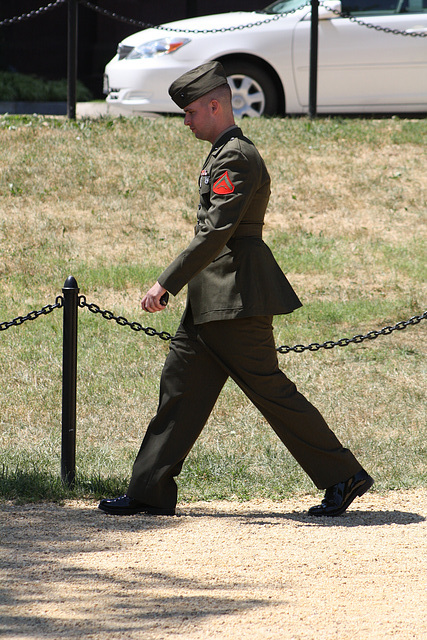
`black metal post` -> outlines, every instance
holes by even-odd
[[[74,484],[75,476],[76,428],[76,398],[77,376],[77,337],[78,315],[78,297],[79,289],[74,276],[69,276],[64,283],[63,291],[63,371],[62,394],[62,436],[61,459],[61,480],[70,487]]]
[[[67,115],[69,119],[76,119],[76,95],[77,73],[77,53],[78,21],[77,0],[68,0],[68,48],[67,55],[67,81],[68,85],[67,98]]]
[[[318,0],[311,0],[311,18],[310,41],[310,66],[309,89],[309,114],[310,118],[315,118],[317,111],[317,85],[318,63],[318,10],[319,4]]]

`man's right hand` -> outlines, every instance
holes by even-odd
[[[167,291],[164,287],[162,287],[157,281],[144,296],[141,302],[141,306],[143,310],[152,313],[164,310],[166,306],[167,302],[167,296],[161,301],[162,297],[169,293]]]

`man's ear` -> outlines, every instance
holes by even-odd
[[[218,100],[214,99],[212,99],[210,103],[210,107],[212,114],[217,113],[220,105]]]

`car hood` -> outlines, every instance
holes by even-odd
[[[122,41],[123,44],[129,46],[135,46],[161,38],[168,37],[173,37],[175,33],[181,33],[184,31],[190,30],[192,37],[203,36],[205,35],[204,31],[208,31],[235,28],[265,21],[270,22],[273,17],[269,14],[265,14],[257,12],[228,12],[228,13],[209,15],[186,19],[163,24],[158,27],[145,29],[129,36]]]

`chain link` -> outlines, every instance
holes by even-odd
[[[336,341],[326,341],[322,343],[312,343],[308,345],[298,344],[294,346],[285,345],[275,348],[279,353],[284,354],[291,352],[301,353],[305,351],[317,351],[321,349],[331,349],[338,346],[343,347],[352,344],[359,344],[366,340],[373,340],[381,336],[389,335],[396,330],[402,330],[414,325],[418,324],[423,320],[427,319],[427,310],[423,314],[411,317],[408,321],[399,321],[395,326],[387,326],[380,330],[373,330],[364,335],[359,334],[351,338],[342,338]],[[165,331],[158,331],[151,327],[143,327],[139,322],[131,322],[122,316],[116,316],[111,311],[103,310],[97,305],[93,303],[87,303],[85,296],[79,296],[79,307],[83,308],[85,307],[95,314],[100,314],[104,319],[111,320],[115,320],[120,326],[128,326],[135,331],[142,331],[149,336],[157,336],[164,341],[172,339],[172,335]]]
[[[292,347],[286,345],[278,347],[277,351],[282,354],[286,354],[292,351],[297,353],[301,353],[305,351],[317,351],[321,349],[331,349],[338,346],[343,347],[353,344],[359,344],[366,340],[373,340],[381,336],[389,335],[397,330],[403,330],[410,326],[418,324],[423,320],[427,319],[427,310],[423,314],[411,317],[408,321],[401,321],[392,326],[387,326],[380,330],[373,330],[364,335],[359,334],[351,338],[342,338],[336,341],[326,341],[322,343],[312,343],[308,345],[303,345],[299,344]]]
[[[19,316],[10,321],[0,323],[0,331],[6,330],[14,326],[20,326],[25,322],[34,320],[43,315],[47,315],[56,309],[63,307],[63,300],[62,296],[58,296],[54,304],[49,304],[45,306],[40,310],[35,310],[30,312],[25,316]]]
[[[80,0],[81,4],[103,15],[143,28],[151,28],[169,32],[176,32],[188,34],[210,34],[230,32],[261,26],[281,19],[295,13],[301,9],[310,6],[311,2],[309,1],[289,11],[274,15],[273,17],[260,20],[244,25],[225,27],[218,29],[208,29],[198,30],[173,28],[162,25],[154,25],[130,18],[125,17],[103,8],[87,0]],[[320,0],[319,6],[323,6],[339,17],[346,18],[353,22],[365,27],[391,34],[415,37],[426,37],[427,33],[423,32],[409,32],[371,24],[363,21],[355,17],[348,13],[344,13],[334,9],[329,6]]]
[[[173,28],[162,25],[155,25],[147,23],[128,17],[123,16],[99,6],[87,0],[79,0],[80,3],[90,9],[103,15],[132,25],[144,29],[151,28],[169,32],[177,32],[189,34],[210,34],[232,32],[261,26],[288,16],[297,12],[302,8],[310,6],[311,2],[308,1],[304,4],[287,12],[276,14],[272,17],[250,23],[246,25],[241,25],[211,29],[198,30]],[[427,32],[410,32],[372,24],[355,17],[348,13],[342,12],[332,8],[320,0],[319,5],[326,8],[338,17],[345,18],[361,26],[378,31],[397,35],[427,38]],[[67,2],[67,0],[56,0],[47,5],[27,13],[0,21],[0,26],[8,25],[21,22],[43,14]]]
[[[320,1],[318,6],[323,6],[338,17],[346,18],[351,22],[353,22],[361,26],[378,31],[395,35],[398,35],[414,37],[420,37],[422,38],[427,37],[427,32],[418,32],[416,31],[412,32],[404,31],[397,29],[392,29],[388,27],[383,27],[379,25],[374,25],[370,23],[364,21],[354,16],[347,12],[342,12],[332,8],[324,3],[325,2]]]
[[[161,339],[166,341],[172,339],[172,335],[165,331],[158,332],[153,327],[143,327],[139,322],[131,322],[122,316],[116,316],[113,312],[106,310],[102,310],[97,304],[91,303],[87,303],[85,295],[79,296],[78,305],[82,308],[87,307],[91,313],[100,314],[105,320],[115,320],[115,322],[121,326],[127,326],[136,331],[142,331],[149,336],[157,336]]]
[[[176,32],[190,34],[210,34],[232,32],[260,26],[284,18],[288,15],[293,14],[303,7],[311,5],[309,0],[298,7],[287,12],[276,14],[270,18],[253,22],[246,25],[241,25],[226,27],[215,29],[205,29],[199,30],[176,28],[168,27],[164,25],[155,25],[119,15],[113,12],[98,6],[87,0],[79,0],[81,4],[101,14],[139,27],[156,29],[169,32]]]
[[[336,341],[329,340],[322,343],[311,343],[307,345],[297,344],[293,346],[283,345],[275,349],[281,354],[286,354],[290,352],[301,353],[308,351],[314,352],[323,349],[327,350],[337,347],[343,347],[353,344],[359,344],[367,340],[373,340],[381,336],[386,336],[391,334],[396,330],[400,331],[405,329],[410,326],[414,326],[427,319],[427,310],[422,314],[414,316],[407,320],[398,322],[393,326],[387,326],[379,330],[372,330],[363,335],[359,334],[351,338],[342,338]],[[165,331],[158,331],[152,327],[145,327],[138,322],[128,320],[122,316],[117,316],[111,311],[101,309],[96,303],[87,303],[85,295],[78,296],[78,305],[81,309],[86,307],[91,313],[100,314],[105,320],[113,320],[119,325],[124,327],[128,326],[134,331],[142,331],[148,336],[152,337],[156,336],[165,341],[171,340],[174,337],[169,333]],[[0,331],[4,331],[14,326],[21,326],[24,322],[34,320],[43,315],[48,315],[56,309],[63,307],[63,296],[57,296],[54,304],[48,304],[41,309],[32,311],[24,316],[19,316],[10,321],[0,322]]]
[[[48,4],[37,9],[21,15],[6,19],[0,20],[0,26],[4,26],[21,22],[43,14],[65,3],[69,0],[56,0]]]

